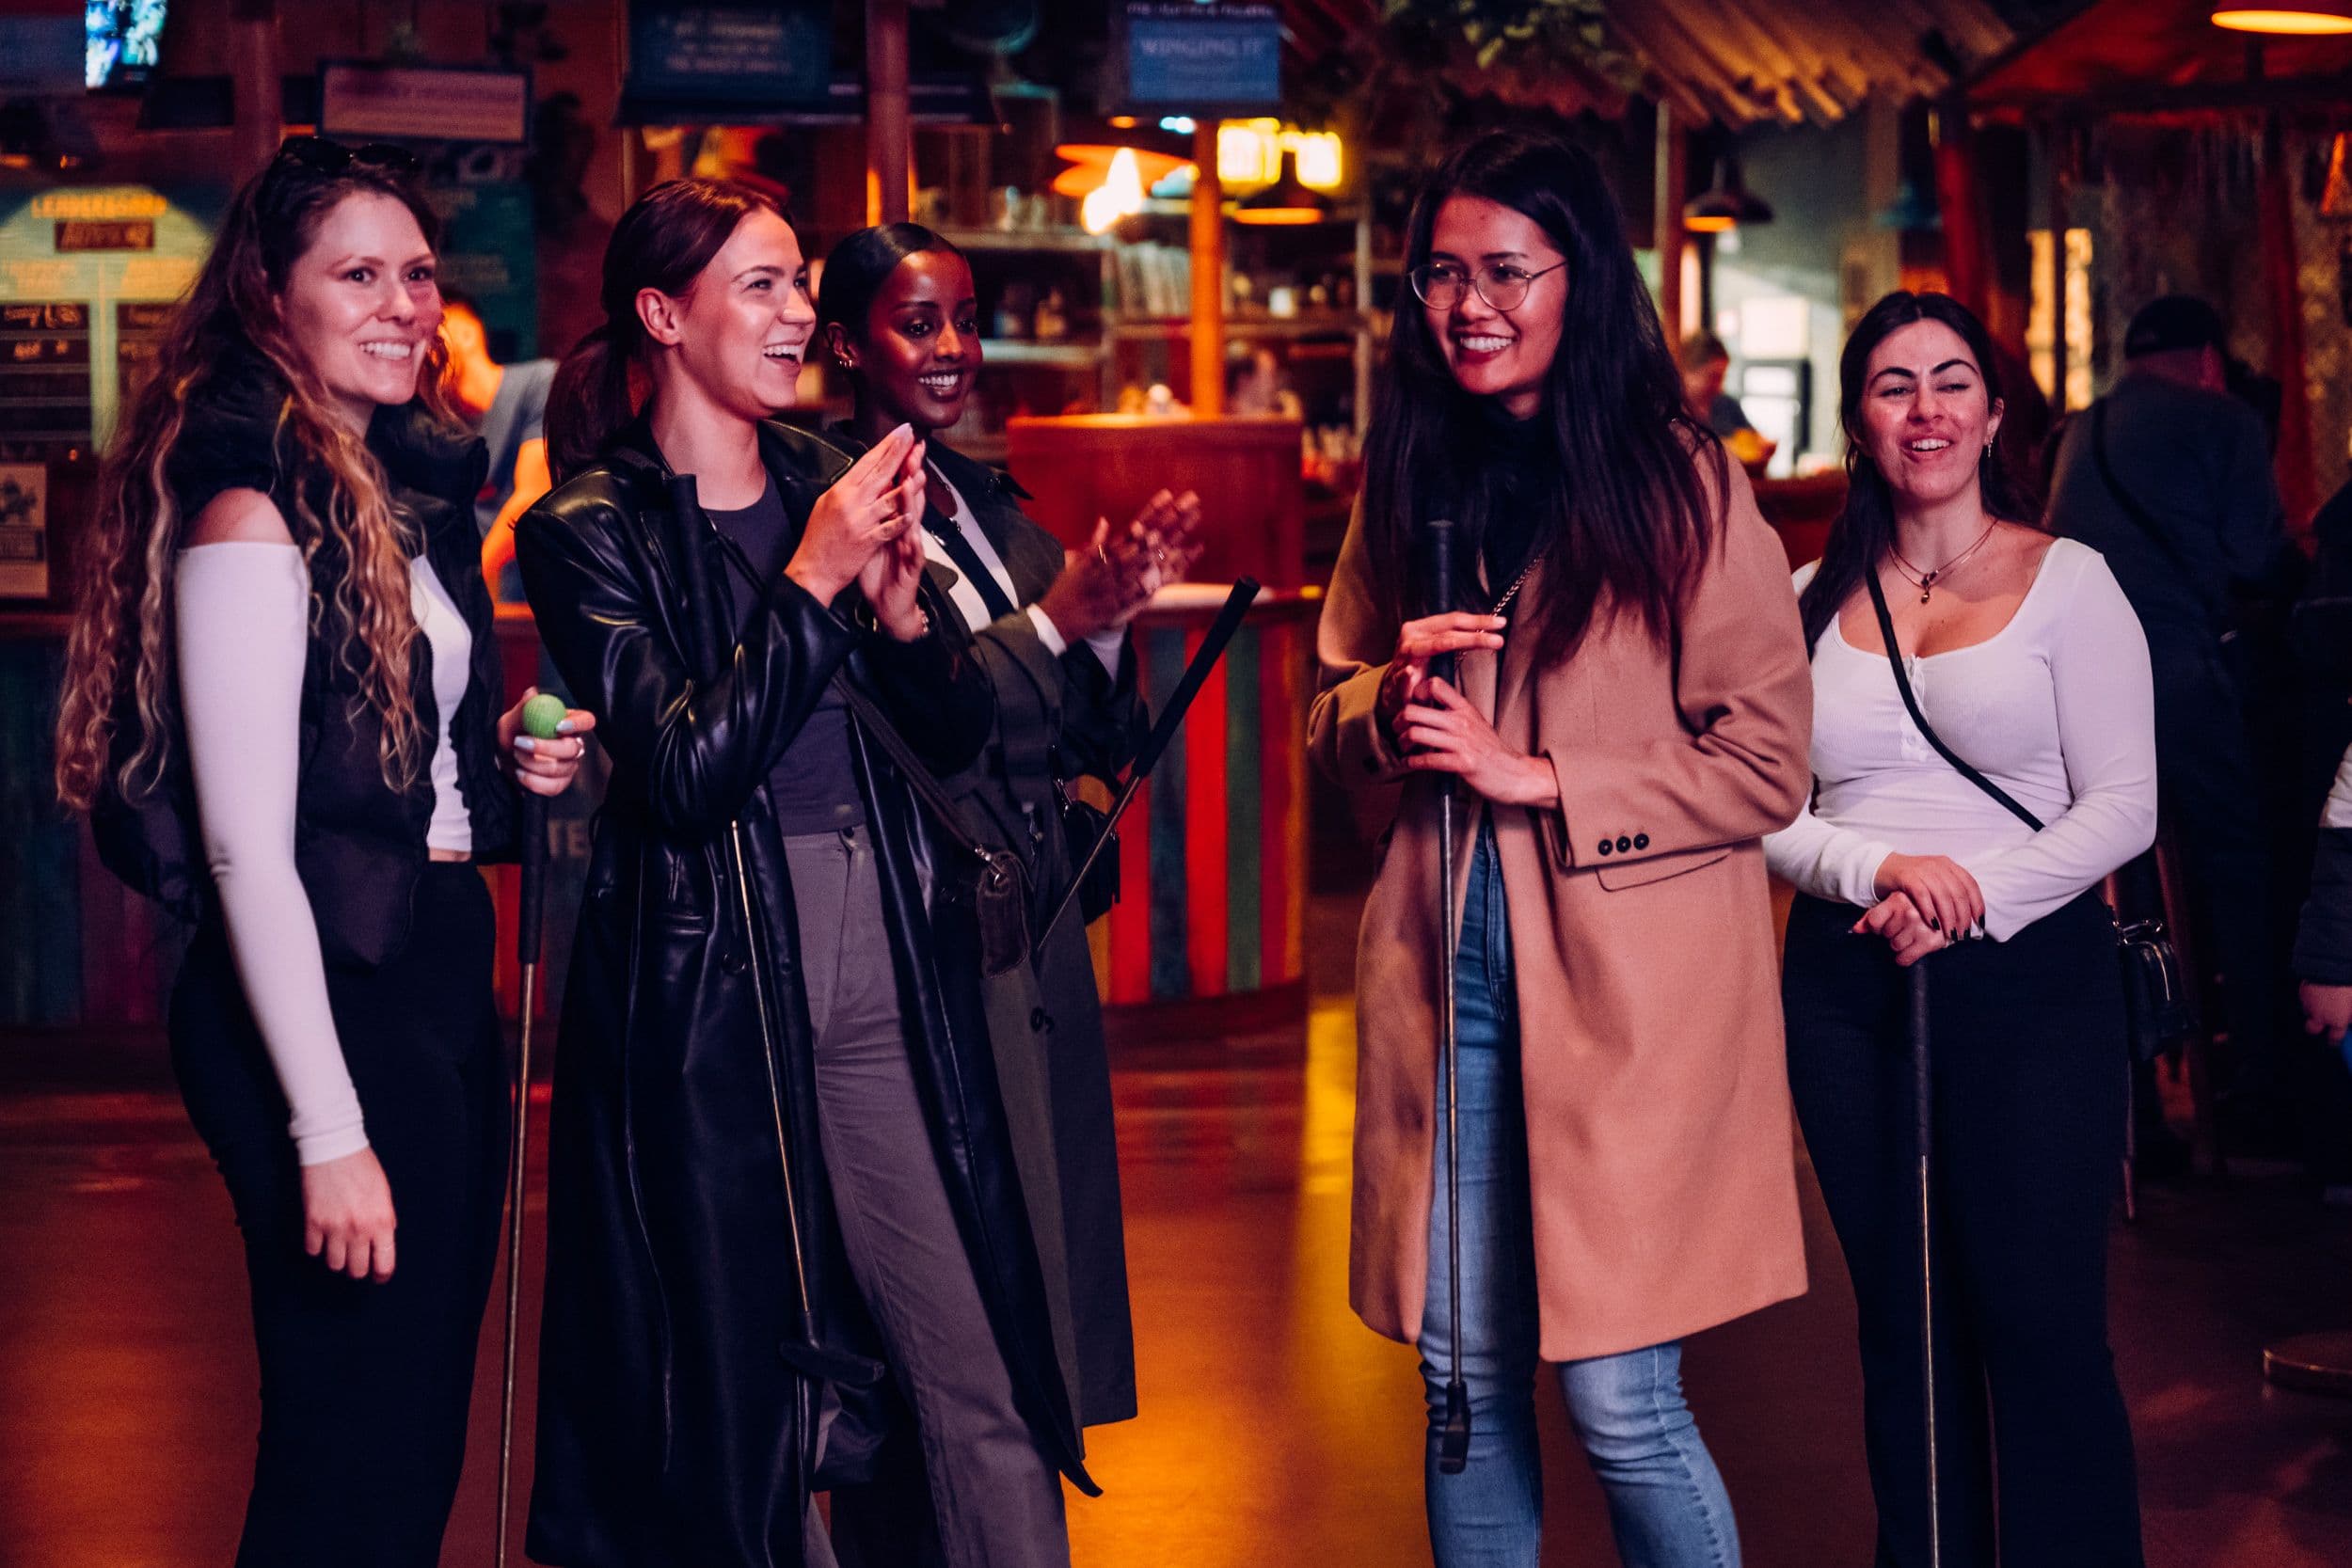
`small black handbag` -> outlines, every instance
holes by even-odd
[[[955,851],[938,871],[936,897],[967,913],[977,929],[982,970],[991,977],[1008,974],[1029,958],[1029,889],[1025,868],[1013,851],[988,847],[970,832],[954,801],[878,707],[844,680],[845,699],[866,733],[886,752]]]
[[[2123,989],[2128,1048],[2135,1062],[2148,1062],[2178,1046],[2196,1031],[2199,1022],[2188,1001],[2178,954],[2161,919],[2122,923],[2110,908],[2109,918],[2114,924]],[[1882,587],[1874,571],[1866,580],[1897,687],[1914,724],[1930,746],[1968,781],[2038,832],[2046,826],[2039,817],[1951,750],[1931,728],[1918,705],[1907,676]]]
[[[1090,925],[1106,914],[1119,899],[1120,889],[1120,846],[1116,831],[1110,828],[1108,814],[1072,793],[1066,782],[1057,776],[1053,780],[1053,789],[1073,872],[1085,865],[1097,842],[1107,833],[1111,841],[1078,887],[1077,901],[1083,923]]]

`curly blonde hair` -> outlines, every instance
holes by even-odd
[[[438,226],[417,194],[383,167],[355,162],[331,174],[282,154],[232,200],[213,250],[165,336],[153,375],[123,414],[103,467],[69,646],[56,732],[56,785],[65,805],[87,812],[110,781],[125,799],[136,799],[162,780],[177,719],[171,597],[172,566],[187,525],[167,476],[190,407],[243,349],[262,356],[284,389],[275,411],[274,442],[286,440],[327,479],[323,504],[310,484],[292,486],[293,513],[284,519],[309,567],[324,548],[345,564],[311,609],[312,635],[337,628],[337,657],[358,684],[358,700],[380,715],[379,766],[388,787],[405,790],[425,753],[411,682],[415,624],[409,565],[414,524],[392,502],[384,472],[363,438],[332,415],[326,387],[286,328],[278,305],[289,277],[330,212],[354,196],[390,196],[407,207],[431,244]],[[437,336],[426,348],[418,390],[435,416],[449,420],[441,374],[446,353]]]

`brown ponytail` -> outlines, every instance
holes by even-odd
[[[636,414],[644,400],[646,341],[636,306],[638,293],[649,287],[675,297],[685,296],[745,214],[756,209],[783,214],[777,203],[762,191],[731,181],[685,177],[655,185],[630,206],[614,230],[604,258],[600,299],[607,319],[564,358],[551,386],[546,421],[552,476],[559,484],[596,460]]]

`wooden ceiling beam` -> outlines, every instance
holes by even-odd
[[[1735,118],[1747,124],[1768,117],[1772,97],[1767,81],[1753,59],[1726,47],[1723,40],[1710,37],[1707,28],[1691,26],[1683,11],[1683,0],[1660,0],[1651,9],[1655,36],[1668,40],[1685,58],[1704,62],[1721,86],[1719,91],[1728,106],[1740,111]]]
[[[1861,17],[1848,0],[1810,0],[1810,16],[1836,38],[1840,45],[1874,84],[1901,93],[1940,93],[1948,84],[1948,79],[1921,57],[1915,38],[1904,34],[1891,40],[1885,34],[1883,16]],[[1875,10],[1883,0],[1859,0]]]
[[[1726,119],[1741,125],[1753,119],[1752,113],[1736,112],[1743,97],[1709,58],[1693,53],[1677,32],[1665,25],[1663,9],[1654,5],[1638,4],[1620,7],[1610,12],[1610,24],[1649,62],[1653,73],[1671,90],[1679,87],[1690,102],[1675,104],[1678,112],[1688,113],[1693,123]]]
[[[2010,48],[2018,38],[2013,28],[1983,0],[1931,0],[1932,8],[1943,19],[1945,35],[1963,54],[1973,67],[1991,59]]]
[[[1775,9],[1768,6],[1760,7],[1737,0],[1685,0],[1692,5],[1708,8],[1721,25],[1740,31],[1759,58],[1782,79],[1784,93],[1794,98],[1808,120],[1824,126],[1842,119],[1851,105],[1819,86],[1825,57],[1801,40],[1789,37],[1779,25]],[[1856,81],[1856,88],[1867,88],[1867,83]]]

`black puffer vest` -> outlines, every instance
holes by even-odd
[[[382,717],[362,700],[343,652],[351,633],[333,609],[333,592],[349,566],[343,551],[322,540],[310,560],[313,610],[302,696],[296,860],[328,964],[374,966],[396,953],[406,940],[414,884],[424,862],[435,791],[424,765],[402,791],[386,784],[377,757]],[[473,642],[469,686],[450,726],[477,861],[511,856],[516,814],[513,787],[497,768],[495,728],[503,685],[492,605],[480,573],[478,538],[471,508],[487,463],[482,441],[438,425],[420,403],[377,410],[367,446],[385,470],[393,502],[421,537],[423,552],[468,623]],[[247,487],[270,495],[299,542],[306,542],[300,497],[322,512],[331,481],[279,423],[288,390],[267,363],[249,352],[233,356],[190,398],[186,422],[166,470],[183,524],[224,490]],[[119,792],[114,767],[92,819],[101,858],[117,875],[183,920],[200,923],[214,912],[214,897],[197,821],[183,736],[173,736],[161,781],[134,798]],[[418,639],[410,681],[420,722],[428,737],[439,733],[430,645]],[[115,725],[117,765],[137,739],[135,714],[125,707]]]

